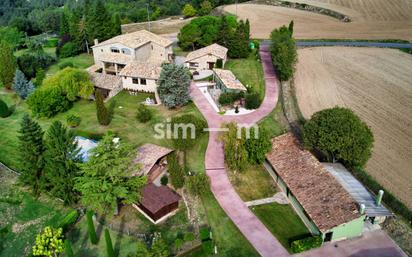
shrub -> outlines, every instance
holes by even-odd
[[[254,93],[247,93],[245,97],[246,104],[245,105],[246,109],[255,109],[259,107],[261,103],[261,101],[260,97],[258,93],[252,92]]]
[[[60,70],[62,70],[68,67],[74,67],[74,64],[72,62],[66,61],[67,62],[60,63],[58,66]]]
[[[199,174],[197,174],[192,176],[188,176],[186,179],[187,189],[191,194],[197,195],[199,196],[204,193],[209,189],[209,181],[207,175],[203,173]]]
[[[164,175],[162,176],[160,181],[162,185],[166,186],[168,183],[168,176],[166,175]]]
[[[176,153],[172,153],[167,156],[168,167],[168,171],[170,175],[171,183],[173,187],[178,189],[183,187],[184,185],[185,176],[184,171],[180,164],[179,163],[177,158]]]
[[[75,43],[71,42],[69,42],[65,44],[64,45],[60,50],[59,57],[61,58],[65,58],[74,56],[78,54],[79,50],[78,51],[78,47]]]
[[[74,257],[74,254],[72,249],[71,244],[69,240],[65,240],[64,244],[66,257]]]
[[[139,122],[145,123],[151,120],[153,115],[152,114],[151,110],[145,105],[143,104],[139,104],[137,111],[137,118]]]
[[[55,47],[57,47],[59,40],[58,38],[49,38],[44,45],[44,47],[50,48]]]
[[[12,87],[15,92],[23,99],[26,99],[28,95],[30,95],[35,89],[35,88],[32,82],[27,80],[24,75],[20,70],[16,70],[16,71]]]
[[[192,17],[196,15],[196,9],[190,4],[185,4],[182,10],[182,14],[186,17]]]
[[[29,80],[35,77],[36,75],[37,70],[40,68],[45,70],[47,68],[57,60],[53,57],[43,52],[27,52],[29,53],[25,53],[17,58],[17,62],[20,70],[24,73],[27,79]]]
[[[55,115],[60,112],[63,112],[67,110],[71,107],[71,103],[62,93],[61,88],[40,88],[36,90],[28,97],[27,102],[28,105],[33,112],[35,114],[39,116],[50,117]]]
[[[59,227],[60,227],[64,230],[62,231],[67,231],[68,228],[76,222],[79,216],[79,212],[78,214],[77,210],[73,210],[64,217],[60,222]]]
[[[323,241],[321,236],[316,236],[318,237],[309,237],[302,239],[294,241],[291,244],[291,249],[293,253],[299,253],[310,249],[319,247],[321,246]]]
[[[232,104],[236,101],[240,99],[242,97],[242,93],[230,92],[224,92],[226,93],[221,93],[218,100],[221,105],[228,105]]]
[[[106,246],[107,256],[110,257],[115,257],[115,254],[113,248],[112,241],[110,235],[110,233],[108,229],[105,229],[105,238]]]
[[[93,220],[93,212],[91,211],[87,211],[86,216],[87,220],[88,232],[90,240],[92,244],[97,244],[98,242],[98,240],[94,225]]]
[[[254,45],[256,50],[259,50],[260,48],[260,41],[256,39],[254,39],[251,41]]]
[[[11,115],[11,112],[9,108],[5,102],[1,99],[0,100],[0,116],[1,118],[5,118]]]
[[[193,241],[194,239],[195,241],[195,235],[193,233],[189,232],[187,233],[185,233],[184,236],[184,241],[189,242]]]
[[[66,122],[68,126],[72,128],[76,127],[80,125],[81,119],[80,117],[72,114],[71,114],[66,117]]]
[[[293,75],[295,70],[295,65],[297,61],[297,53],[295,41],[292,37],[292,33],[285,25],[280,28],[274,30],[271,34],[271,43],[270,50],[274,66],[275,66],[281,80],[286,81],[290,79]]]
[[[199,232],[201,241],[206,241],[210,239],[210,229],[207,227],[202,227]]]
[[[314,113],[311,118],[304,126],[304,138],[305,146],[311,148],[316,149],[324,154],[329,161],[339,160],[350,166],[358,166],[363,167],[371,156],[372,149],[374,140],[373,135],[369,127],[350,109],[339,107],[335,107]]]
[[[96,96],[96,112],[98,121],[100,125],[104,125],[105,126],[109,125],[111,121],[110,112],[108,108],[106,107],[104,103],[102,94],[97,90],[95,94]]]

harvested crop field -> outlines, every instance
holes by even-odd
[[[412,158],[412,56],[397,50],[389,49],[337,47],[322,47],[318,48],[308,48],[298,50],[298,62],[295,80],[296,93],[300,110],[305,118],[309,118],[313,113],[322,109],[338,105],[351,108],[370,126],[374,134],[375,142],[372,156],[367,165],[366,170],[380,183],[395,194],[399,199],[412,208],[412,178],[411,174]]]
[[[191,19],[187,19],[181,20],[177,18],[167,18],[165,19],[153,21],[150,22],[150,31],[157,34],[167,34],[179,32],[180,29],[185,25],[190,22]],[[122,25],[122,33],[129,33],[144,29],[149,31],[149,22],[142,22],[140,23],[134,23],[126,24]]]
[[[333,10],[349,16],[352,20],[351,22],[342,22],[332,17],[316,13],[284,7],[256,4],[239,4],[237,8],[237,13],[240,19],[249,19],[251,26],[251,31],[252,37],[259,38],[268,38],[272,30],[282,25],[288,24],[292,20],[294,20],[294,34],[296,38],[301,39],[306,38],[317,39],[324,38],[347,39],[397,39],[412,40],[412,1],[400,0],[366,0],[362,1],[358,0],[300,0],[299,2],[309,3],[313,5]],[[224,7],[224,10],[230,13],[236,13],[236,5],[229,5]]]

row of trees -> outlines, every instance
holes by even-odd
[[[297,53],[295,41],[293,37],[293,29],[294,23],[292,20],[287,28],[285,25],[271,32],[271,44],[270,49],[273,63],[278,73],[280,80],[286,81],[290,79],[293,75],[295,70],[295,65],[297,61]]]
[[[207,46],[213,43],[218,43],[229,49],[228,56],[232,58],[244,58],[248,56],[249,52],[250,30],[250,25],[247,19],[245,23],[242,19],[238,23],[235,16],[224,16],[220,17],[210,16],[202,16],[194,19],[188,24],[183,27],[178,34],[179,44],[182,49],[187,50],[192,50]]]
[[[225,131],[221,138],[224,144],[225,159],[226,163],[231,170],[242,172],[250,165],[259,164],[263,163],[265,159],[265,154],[271,150],[272,146],[270,136],[263,126],[256,127],[252,127],[249,129],[240,127],[235,123],[229,123],[224,125]]]

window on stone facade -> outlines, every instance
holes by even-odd
[[[193,62],[191,62],[189,63],[190,67],[199,67],[199,63]]]
[[[146,85],[146,79],[142,78],[140,80],[140,84],[142,85]]]
[[[120,53],[119,49],[115,47],[112,47],[110,48],[111,52],[116,53]]]
[[[121,50],[123,54],[130,55],[131,55],[131,53],[130,49],[125,48],[121,48],[123,49]]]
[[[132,83],[135,84],[139,84],[139,82],[138,78],[132,78]]]

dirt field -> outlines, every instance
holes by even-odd
[[[184,20],[168,18],[167,19],[159,20],[150,22],[150,25],[151,31],[157,34],[167,34],[179,32],[179,31],[185,24],[189,23],[191,19],[186,19]],[[148,22],[144,22],[140,23],[136,23],[126,24],[122,25],[122,33],[128,33],[144,29],[149,30],[149,26]]]
[[[298,50],[299,61],[297,67],[295,82],[296,92],[299,106],[305,118],[309,118],[311,114],[319,110],[337,105],[349,107],[355,111],[371,128],[375,137],[375,141],[373,154],[366,167],[367,171],[379,182],[392,192],[412,209],[412,175],[411,171],[412,161],[412,55],[390,49],[360,48],[330,47],[321,47],[319,48],[308,48]]]
[[[240,18],[250,20],[252,37],[259,38],[268,38],[271,31],[275,28],[288,23],[293,19],[295,24],[294,31],[296,38],[302,38],[371,39],[399,39],[412,40],[412,1],[404,0],[301,0],[298,2],[304,2],[334,10],[349,16],[352,20],[352,22],[345,23],[331,17],[311,12],[298,10],[290,8],[264,5],[250,4],[238,4],[237,13]],[[224,6],[225,11],[232,13],[236,13],[236,9],[235,5]]]

